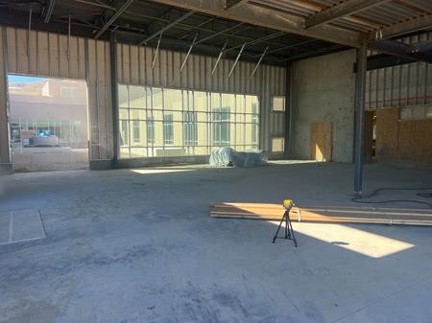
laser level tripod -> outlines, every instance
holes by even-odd
[[[281,237],[278,237],[279,230],[280,230],[283,223],[285,222],[285,237],[280,239],[286,239],[293,240],[295,247],[297,247],[297,243],[295,237],[294,232],[290,218],[289,214],[291,209],[294,205],[293,201],[290,199],[286,199],[283,201],[283,205],[285,209],[285,210],[284,214],[276,231],[275,235],[274,235],[272,243],[275,243],[276,239]]]

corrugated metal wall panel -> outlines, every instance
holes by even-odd
[[[7,80],[6,55],[6,33],[4,28],[0,26],[0,164],[10,164],[9,137],[9,129],[8,122],[9,110],[8,106],[7,93]]]
[[[419,62],[409,64],[374,70],[367,72],[366,102],[365,109],[377,109],[385,107],[400,107],[432,104],[432,68],[427,63]],[[426,33],[424,34],[402,39],[403,42],[407,44],[415,43],[432,39],[432,33]]]
[[[54,34],[49,34],[45,32],[31,31],[13,28],[3,27],[6,29],[8,60],[8,72],[13,74],[34,75],[49,77],[56,77],[80,79],[85,79],[84,44],[85,40],[77,37]]]
[[[105,159],[111,159],[113,156],[113,139],[111,89],[110,64],[110,50],[109,43],[106,42],[87,39],[87,81],[89,97],[88,101],[89,103],[90,129],[91,136],[90,143],[90,152],[92,160]],[[125,70],[128,65],[125,65]]]
[[[152,69],[152,63],[155,53],[155,49],[122,44],[117,44],[118,64],[118,82],[124,84],[149,85],[157,87],[164,87],[187,88],[201,90],[208,90],[232,93],[239,92],[249,94],[257,94],[259,91],[257,84],[260,84],[260,72],[263,68],[270,73],[274,78],[271,82],[271,91],[276,95],[284,95],[285,72],[284,68],[272,66],[260,66],[257,73],[253,78],[249,78],[254,65],[250,63],[239,61],[231,77],[228,78],[228,74],[234,62],[233,60],[221,59],[215,73],[212,78],[211,73],[217,58],[202,56],[191,54],[188,59],[184,68],[180,74],[180,67],[186,56],[186,53],[182,53],[164,50],[160,50],[155,64],[154,69]]]
[[[7,92],[6,85],[8,73],[49,77],[87,79],[88,91],[90,134],[90,160],[113,159],[113,120],[111,95],[110,58],[110,43],[95,40],[44,32],[6,27],[0,27],[2,32],[2,44],[5,55],[0,56],[0,113],[1,137],[0,162],[8,162],[10,158],[7,140],[8,135],[7,124]],[[271,99],[273,95],[285,95],[285,68],[260,65],[254,77],[249,78],[255,64],[239,61],[230,79],[228,74],[235,61],[231,60],[221,59],[212,77],[211,72],[216,62],[216,58],[191,54],[182,72],[178,71],[187,54],[172,51],[160,50],[156,58],[154,69],[152,65],[156,52],[154,48],[118,44],[117,49],[117,70],[120,83],[161,87],[190,89],[219,92],[259,95],[261,104],[260,137],[262,149],[269,150],[272,136],[283,134],[283,119],[278,115],[271,115]]]
[[[237,64],[232,75],[228,77],[229,72],[234,64],[234,60],[221,59],[212,77],[211,72],[217,60],[216,58],[190,54],[181,73],[180,68],[187,54],[185,53],[163,50],[159,50],[154,67],[152,69],[152,63],[155,58],[156,50],[152,48],[134,46],[130,45],[118,44],[117,48],[118,60],[117,58],[118,81],[122,84],[141,85],[159,87],[187,89],[257,95],[261,96],[261,138],[262,148],[269,150],[272,136],[284,136],[284,116],[280,113],[272,113],[271,97],[275,95],[280,96],[285,95],[285,68],[261,65],[254,76],[250,77],[255,64],[239,61]]]

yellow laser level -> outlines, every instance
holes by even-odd
[[[294,206],[293,200],[291,199],[286,199],[283,201],[283,205],[285,209],[288,209],[292,207],[293,206]]]
[[[289,215],[290,211],[294,205],[294,203],[292,199],[284,199],[283,202],[283,206],[285,209],[285,211],[279,225],[273,238],[272,243],[275,243],[276,239],[279,238],[278,235],[281,228],[284,223],[285,225],[285,229],[284,227],[285,234],[283,238],[284,239],[292,240],[294,243],[295,247],[297,247],[297,242],[295,238],[294,232],[291,221]]]

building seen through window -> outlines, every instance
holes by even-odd
[[[258,97],[250,95],[160,88],[126,85],[119,85],[119,116],[120,158],[199,155],[209,155],[213,148],[225,146],[234,148],[238,151],[256,150],[259,146],[259,106]]]

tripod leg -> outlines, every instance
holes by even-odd
[[[287,239],[291,239],[290,226],[289,228],[290,219],[289,214],[290,210],[287,210],[286,213],[286,234],[285,238]]]
[[[298,246],[296,241],[293,228],[292,223],[288,215],[289,223],[292,235],[292,239],[294,243],[295,247],[297,247]]]
[[[279,225],[274,236],[272,243],[275,243],[275,239],[276,240],[280,229],[283,223],[285,218],[285,213],[281,220]]]

